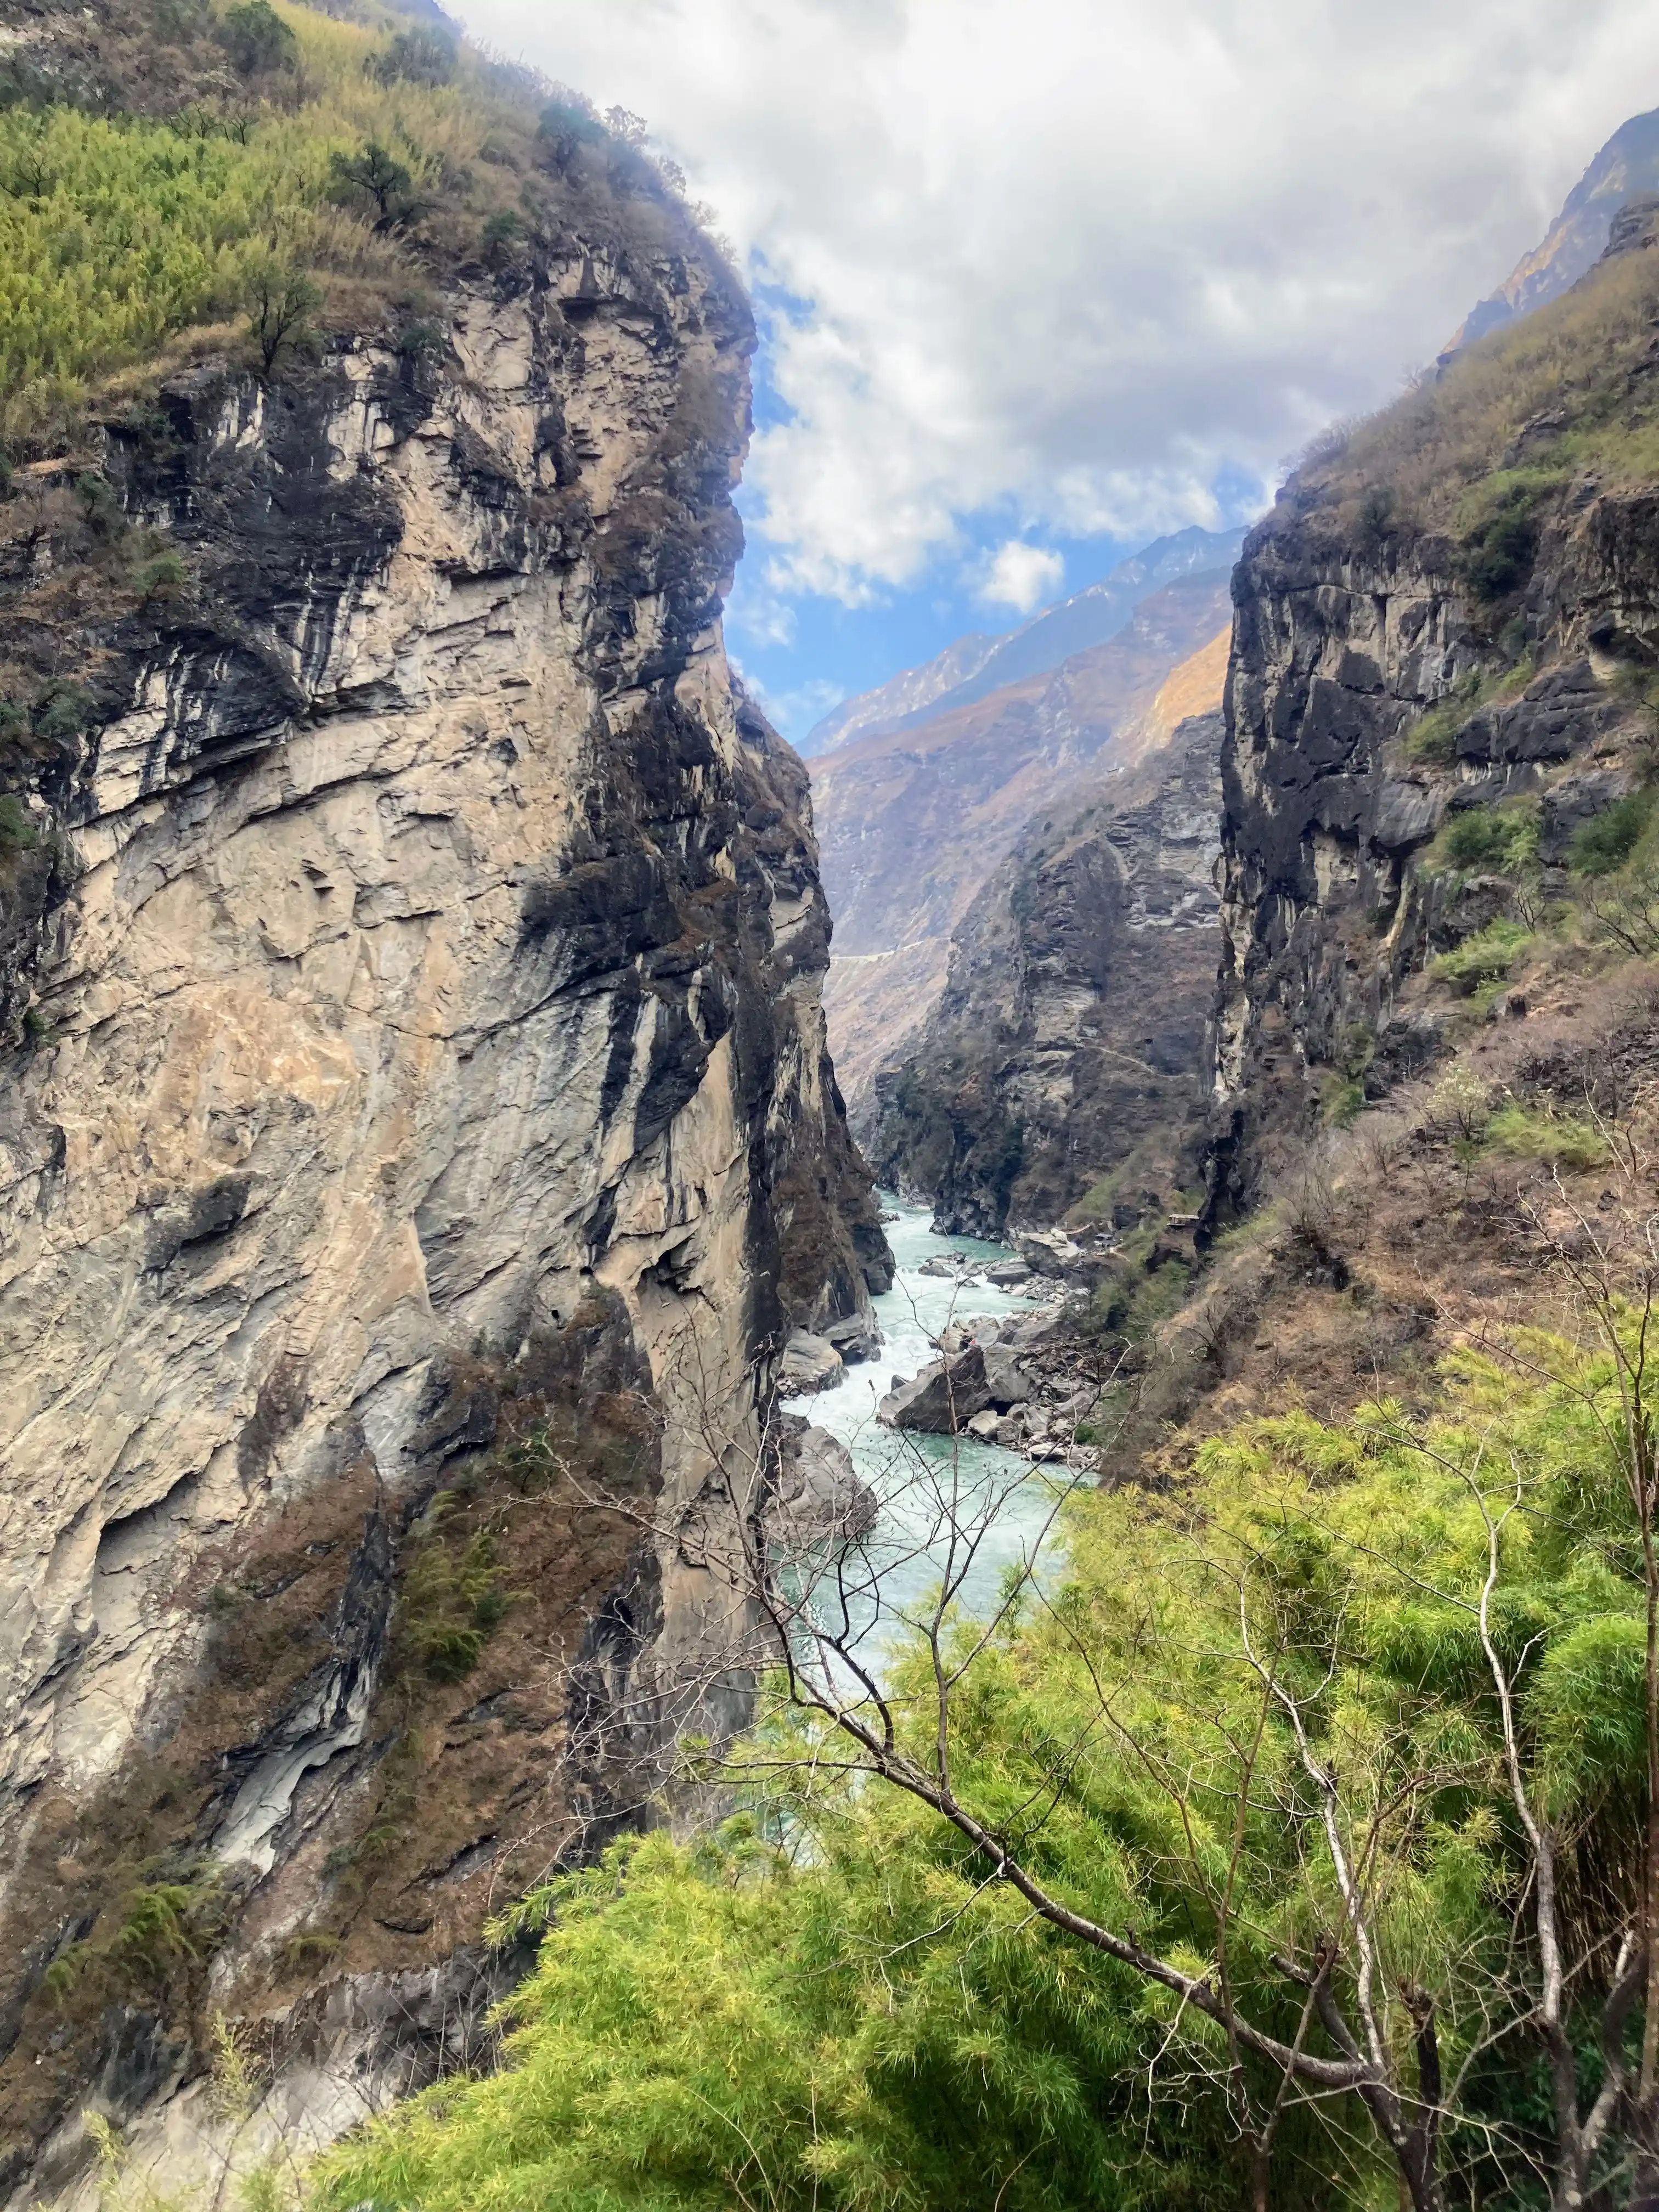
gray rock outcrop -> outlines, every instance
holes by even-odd
[[[849,1452],[828,1430],[803,1423],[791,1429],[784,1440],[777,1487],[767,1507],[768,1539],[787,1549],[808,1548],[862,1536],[872,1527],[878,1514],[877,1498],[859,1476]]]
[[[877,1418],[884,1425],[896,1429],[947,1435],[967,1431],[975,1419],[988,1411],[994,1417],[1025,1402],[1032,1396],[1034,1385],[1010,1347],[969,1340],[958,1350],[946,1349],[944,1358],[927,1365],[908,1382],[895,1378],[893,1389],[880,1401]]]
[[[844,1376],[844,1363],[835,1345],[826,1339],[803,1330],[790,1334],[776,1370],[775,1382],[779,1395],[786,1397],[811,1394],[835,1387]]]
[[[1218,910],[1212,875],[1220,844],[1219,714],[1183,721],[1164,750],[1109,782],[1053,802],[1000,867],[955,932],[946,988],[903,1067],[880,1075],[871,1154],[882,1180],[930,1200],[940,1230],[997,1237],[1053,1222],[1095,1190],[1105,1219],[1127,1224],[1197,1175],[1203,1133],[1205,1036],[1219,948]],[[1024,1261],[1044,1273],[1059,1271],[1051,1251],[1021,1243]]]
[[[977,1345],[970,1344],[963,1350],[925,1366],[917,1376],[908,1382],[895,1378],[894,1387],[878,1406],[878,1420],[896,1429],[948,1435],[962,1432],[970,1419],[990,1404],[983,1354]]]

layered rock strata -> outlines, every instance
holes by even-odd
[[[164,2130],[203,2078],[203,1978],[116,1977],[111,1931],[144,1883],[173,1882],[222,2008],[294,2031],[316,1985],[362,2033],[313,2037],[372,2099],[385,2015],[477,1928],[485,1905],[605,1831],[605,1711],[636,1751],[690,1708],[718,1728],[742,1713],[742,1619],[707,1527],[745,1496],[773,1362],[791,1326],[857,1317],[889,1277],[884,1243],[829,1064],[820,997],[829,936],[802,769],[732,681],[720,642],[720,594],[741,543],[730,496],[746,432],[750,319],[736,285],[687,228],[556,242],[526,275],[458,290],[439,347],[345,341],[274,386],[213,363],[164,385],[153,408],[106,426],[99,477],[126,514],[168,530],[192,571],[179,604],[112,614],[99,642],[82,741],[8,763],[30,828],[4,858],[9,1065],[1,1097],[0,1831],[9,1907],[0,2002],[0,2174],[42,2193],[83,2163],[82,2104]],[[414,1641],[433,1615],[485,1653],[465,1688]],[[7,595],[19,623],[40,583],[39,543],[10,530]],[[494,1644],[469,1589],[483,1577],[507,1620]]]

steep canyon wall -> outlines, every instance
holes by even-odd
[[[309,2094],[317,2132],[446,2056],[483,1912],[605,1828],[606,1701],[630,1744],[674,1725],[677,1681],[716,1727],[742,1713],[741,1621],[696,1530],[748,1484],[771,1357],[788,1326],[856,1311],[886,1279],[886,1251],[830,1066],[820,999],[829,938],[803,771],[732,680],[720,641],[720,595],[741,544],[730,495],[746,437],[750,317],[735,283],[690,229],[567,236],[514,276],[460,283],[435,341],[342,340],[274,383],[210,361],[103,425],[95,477],[125,514],[167,529],[192,569],[178,606],[118,605],[98,628],[82,738],[7,762],[27,819],[5,852],[7,1078],[1,1090],[0,1826],[8,1920],[0,2002],[0,2172],[27,2194],[85,2164],[82,2104],[165,2133],[203,2093],[206,1999],[353,2073],[350,2098]],[[10,529],[1,623],[36,642],[53,603],[52,536]],[[182,1949],[123,1967],[134,1902],[168,1887]],[[73,494],[50,463],[13,490],[43,510]]]

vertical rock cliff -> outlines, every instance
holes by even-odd
[[[1654,418],[1659,267],[1651,209],[1618,222],[1604,261],[1566,297],[1464,354],[1448,372],[1300,472],[1247,543],[1234,580],[1235,620],[1227,699],[1212,1218],[1248,1203],[1276,1157],[1293,1153],[1334,1104],[1382,1097],[1466,1035],[1473,994],[1484,1002],[1591,880],[1580,834],[1603,822],[1607,866],[1626,859],[1650,804],[1653,703],[1647,687],[1659,652],[1659,537],[1648,446]],[[1466,957],[1436,976],[1425,969],[1462,947]]]
[[[688,1708],[718,1727],[742,1711],[741,1623],[709,1559],[707,1523],[745,1483],[773,1354],[788,1325],[858,1310],[886,1253],[828,1060],[820,995],[829,939],[802,769],[732,681],[720,642],[720,595],[741,544],[730,495],[746,436],[750,317],[734,282],[681,216],[542,238],[510,275],[459,277],[417,343],[354,337],[274,380],[209,360],[101,424],[95,450],[19,477],[9,499],[1,623],[13,658],[39,666],[64,568],[54,507],[78,500],[168,532],[191,575],[183,597],[81,613],[89,647],[76,715],[9,738],[0,1310],[0,1832],[8,1920],[0,1947],[0,2173],[30,2202],[84,2164],[82,2106],[175,2135],[205,2119],[208,2010],[256,2021],[316,2134],[461,2050],[483,1983],[468,1963],[484,1911],[632,1810],[650,1747]]]

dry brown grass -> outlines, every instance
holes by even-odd
[[[1599,267],[1565,297],[1461,354],[1438,381],[1426,382],[1346,434],[1336,453],[1311,460],[1303,481],[1341,502],[1358,501],[1369,488],[1387,487],[1402,512],[1426,528],[1454,526],[1470,489],[1502,470],[1518,468],[1547,475],[1593,466],[1616,477],[1644,480],[1659,474],[1659,409],[1641,384],[1632,390],[1630,374],[1651,349],[1659,299],[1659,253],[1632,253]]]

